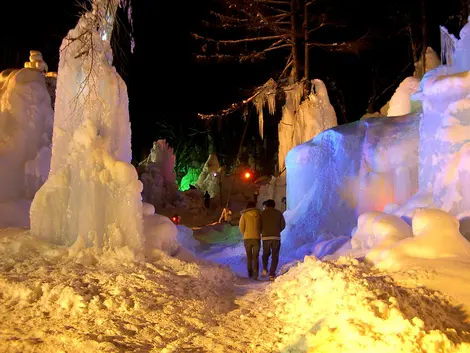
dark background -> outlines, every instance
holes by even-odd
[[[204,122],[197,118],[196,113],[212,113],[246,97],[245,88],[252,88],[264,82],[279,69],[275,59],[250,65],[198,63],[193,59],[192,52],[197,49],[189,33],[201,29],[201,22],[211,5],[207,0],[177,1],[133,0],[134,37],[136,45],[134,53],[130,55],[127,34],[121,30],[115,43],[119,44],[121,49],[115,57],[115,64],[128,85],[133,139],[134,158],[139,161],[145,157],[154,140],[162,137],[161,123],[173,130],[177,137],[185,140],[190,128],[200,131],[205,129],[217,131],[219,152],[229,164],[237,152],[244,124],[241,114],[237,113],[219,120]],[[352,34],[371,27],[374,35],[369,49],[358,54],[331,54],[318,49],[312,52],[312,77],[323,79],[329,89],[330,99],[337,112],[339,123],[358,120],[366,111],[374,82],[382,89],[391,85],[391,89],[376,102],[376,111],[387,102],[402,79],[413,73],[413,67],[401,72],[412,57],[409,42],[406,37],[395,33],[401,25],[402,16],[397,15],[397,9],[410,11],[419,34],[421,17],[419,0],[389,2],[365,0],[352,1],[340,0],[339,14],[347,19]],[[51,71],[57,70],[60,43],[68,30],[74,27],[81,9],[76,0],[44,1],[2,1],[3,19],[0,23],[0,69],[19,68],[27,61],[31,49],[40,50]],[[427,0],[426,14],[428,33],[428,43],[439,54],[439,25],[446,24],[456,35],[458,28],[454,16],[460,13],[460,0],[450,0],[437,4]],[[256,143],[264,143],[264,157],[273,159],[277,149],[276,134],[278,116],[266,120],[266,141],[261,142],[257,134],[257,119],[251,119],[249,131],[244,144],[253,149]],[[346,117],[341,113],[338,102],[343,99],[346,110]],[[124,29],[128,28],[125,17],[120,14]],[[197,143],[208,143],[198,139]]]

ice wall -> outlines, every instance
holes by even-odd
[[[0,73],[0,202],[9,201],[22,198],[31,198],[47,176],[50,158],[47,158],[47,149],[51,143],[53,115],[49,94],[47,90],[44,75],[36,69],[22,69],[20,70],[6,70]]]
[[[423,100],[424,116],[420,126],[420,134],[421,138],[419,183],[421,192],[431,192],[434,205],[456,216],[464,212],[470,211],[470,186],[468,182],[470,175],[470,77],[469,71],[461,73],[430,78],[424,86],[421,97]]]
[[[288,178],[288,224],[284,235],[291,249],[299,248],[310,242],[315,244],[329,232],[334,233],[336,237],[347,234],[355,225],[357,216],[368,217],[370,211],[382,211],[411,223],[417,209],[437,208],[459,218],[461,233],[469,238],[470,194],[470,96],[470,63],[468,47],[470,23],[461,32],[452,61],[454,66],[440,66],[426,73],[420,83],[420,91],[413,96],[413,100],[421,99],[423,112],[419,116],[414,114],[397,117],[367,119],[355,124],[339,127],[323,133],[311,142],[296,147],[287,156]],[[416,82],[404,82],[402,89],[407,93],[403,95],[405,104],[396,104],[396,111],[402,113],[408,110],[408,96]],[[334,130],[342,137],[330,136]],[[345,200],[349,200],[349,205],[345,207]],[[358,144],[358,139],[363,141],[362,146]]]
[[[470,55],[467,44],[470,39],[470,26],[468,23],[462,30],[460,34],[461,39],[457,42],[453,60],[453,66],[441,66],[427,73],[421,83],[421,90],[414,97],[423,101],[423,117],[420,122],[419,189],[418,197],[425,202],[420,206],[435,207],[444,210],[455,216],[469,215],[470,209],[470,189],[467,182],[470,175],[470,161],[469,157],[470,143],[470,92]],[[409,205],[405,205],[408,210],[412,210],[414,200],[410,200]]]
[[[283,235],[286,248],[297,249],[305,244],[312,243],[329,234],[349,236],[356,223],[358,215],[367,211],[382,211],[387,204],[404,202],[416,192],[418,183],[417,173],[419,142],[418,126],[419,122],[419,115],[407,115],[393,118],[372,118],[333,128],[322,133],[312,140],[296,147],[290,151],[286,158],[287,168],[287,185],[288,209],[286,213],[287,227]]]
[[[36,195],[31,206],[31,233],[48,241],[64,245],[71,245],[76,242],[85,247],[112,248],[126,246],[138,251],[143,247],[142,224],[141,184],[131,163],[130,128],[126,86],[112,65],[112,52],[109,40],[118,2],[97,0],[92,2],[93,10],[84,14],[79,20],[77,26],[68,33],[61,44],[55,110],[51,167],[49,178]]]

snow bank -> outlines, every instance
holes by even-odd
[[[96,352],[141,351],[175,352],[184,347],[177,341],[188,338],[195,339],[215,324],[216,319],[233,308],[233,276],[229,270],[209,265],[202,266],[177,260],[161,253],[158,261],[151,263],[129,261],[118,249],[96,256],[94,264],[82,261],[68,249],[44,243],[40,239],[30,236],[27,231],[0,231],[0,319],[0,337],[3,351],[20,352],[50,351],[53,346],[55,351],[89,353]]]
[[[144,247],[149,258],[154,249],[157,249],[163,251],[171,256],[176,253],[180,245],[178,242],[177,237],[178,231],[175,224],[168,218],[164,216],[156,214],[143,217],[143,230],[145,237],[145,243]]]
[[[279,334],[278,350],[296,352],[314,351],[319,353],[336,351],[341,352],[464,352],[470,349],[468,334],[468,324],[463,323],[461,319],[462,313],[450,304],[446,297],[436,292],[418,288],[405,289],[396,286],[392,279],[380,273],[372,272],[355,260],[336,263],[325,263],[308,256],[303,263],[290,269],[286,274],[275,281],[268,291],[271,301],[272,315],[280,320],[282,329]]]
[[[470,243],[459,233],[459,222],[456,218],[441,210],[435,209],[417,209],[412,219],[412,226],[413,236],[411,237],[409,233],[405,233],[406,227],[410,227],[406,223],[402,226],[403,232],[398,236],[403,236],[403,240],[395,236],[394,239],[387,244],[380,244],[380,247],[375,249],[375,256],[371,257],[376,266],[381,269],[398,269],[402,268],[402,264],[406,258],[430,259],[453,258],[461,258],[468,261],[470,258]]]
[[[351,247],[353,251],[362,250],[367,253],[367,257],[370,261],[375,258],[379,252],[385,249],[399,241],[413,236],[410,226],[402,219],[394,215],[384,213],[375,211],[376,212],[366,212],[359,216],[357,228],[353,230],[351,241]]]
[[[33,235],[56,244],[71,245],[77,241],[83,247],[113,248],[126,246],[137,251],[141,250],[144,242],[142,232],[142,205],[140,197],[142,186],[131,163],[130,128],[126,86],[112,65],[112,53],[109,40],[101,39],[110,37],[117,2],[94,1],[92,12],[85,13],[80,19],[75,29],[71,30],[62,42],[60,54],[55,112],[51,169],[48,180],[37,193],[31,207],[31,231]]]
[[[20,70],[5,70],[0,75],[0,201],[10,201],[22,198],[32,197],[47,176],[49,169],[50,158],[42,148],[47,148],[51,143],[53,114],[50,98],[46,85],[44,76],[40,71],[33,69],[22,69]]]
[[[178,243],[186,249],[192,252],[194,252],[195,251],[197,246],[199,246],[199,242],[194,238],[193,234],[193,230],[187,227],[182,225],[178,225],[177,228],[178,231],[177,236]]]

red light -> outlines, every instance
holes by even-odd
[[[247,179],[251,178],[251,173],[250,172],[246,172],[244,175],[245,179]]]
[[[172,220],[175,221],[176,221],[176,217],[172,217]]]

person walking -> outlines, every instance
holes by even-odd
[[[207,190],[206,190],[204,194],[204,204],[207,210],[208,209],[210,208],[210,195]]]
[[[241,211],[241,216],[239,226],[240,231],[243,235],[245,248],[247,257],[247,267],[248,277],[257,280],[259,272],[259,259],[261,231],[261,212],[256,206],[254,202],[249,202],[245,210]]]
[[[261,215],[263,251],[262,259],[263,265],[262,276],[265,277],[268,273],[268,264],[269,258],[272,253],[271,264],[269,271],[269,278],[272,282],[275,277],[278,263],[281,244],[281,232],[285,227],[285,220],[283,214],[279,210],[275,209],[275,200],[270,199],[262,203],[265,207]]]

